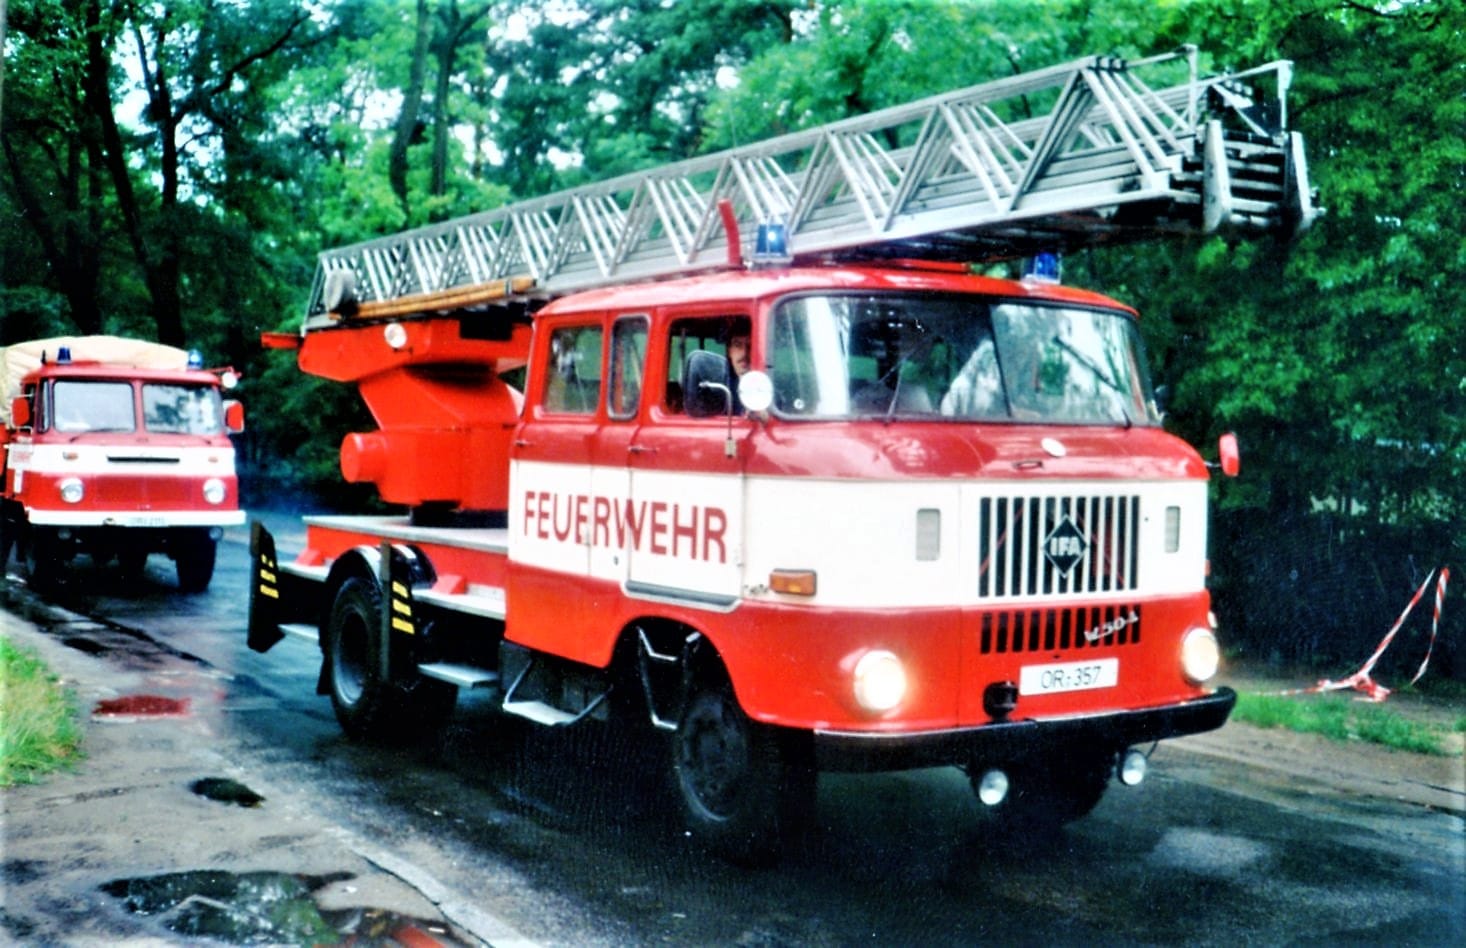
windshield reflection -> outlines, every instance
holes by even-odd
[[[786,417],[816,419],[871,417],[1082,424],[1154,425],[1159,423],[1134,321],[1125,313],[951,296],[876,295],[799,296],[780,303],[771,325],[768,364],[774,383],[776,413]]]

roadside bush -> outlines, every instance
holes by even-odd
[[[74,699],[34,653],[14,646],[8,639],[0,638],[0,714],[0,787],[32,782],[40,776],[58,768],[68,766],[80,757],[81,736]]]

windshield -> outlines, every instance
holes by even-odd
[[[63,433],[110,432],[129,432],[135,429],[133,387],[127,382],[79,381],[56,381],[53,387],[53,404],[54,430]]]
[[[222,429],[222,400],[217,388],[209,385],[146,383],[143,388],[144,425],[149,432],[201,435],[218,434]]]
[[[794,297],[778,305],[771,327],[768,364],[774,384],[775,411],[786,417],[821,419],[871,416],[978,421],[1017,421],[1064,424],[1157,424],[1159,420],[1144,365],[1140,340],[1133,320],[1125,313],[958,296],[878,294]]]

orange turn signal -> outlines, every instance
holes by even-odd
[[[816,589],[816,573],[812,570],[799,570],[775,569],[769,575],[769,587],[772,591],[789,595],[814,596]]]

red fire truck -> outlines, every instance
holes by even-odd
[[[1220,658],[1206,586],[1207,462],[1162,428],[1132,308],[1060,282],[1050,250],[1175,233],[1283,231],[1313,217],[1299,137],[1255,116],[1280,117],[1287,63],[1207,80],[1185,53],[1141,62],[1083,61],[323,254],[302,332],[267,336],[265,344],[295,351],[301,370],[358,386],[380,429],[345,436],[340,461],[347,481],[373,483],[402,515],[309,517],[304,548],[288,561],[256,523],[249,644],[262,651],[292,633],[320,643],[319,685],[349,735],[410,737],[443,721],[459,688],[489,688],[504,712],[548,726],[640,726],[669,735],[673,779],[690,832],[735,859],[769,858],[812,803],[816,772],[953,765],[966,769],[979,800],[1018,825],[1065,822],[1091,810],[1111,780],[1139,783],[1154,741],[1222,726],[1236,696],[1207,686]],[[1031,255],[1040,266],[1019,280],[980,275],[970,262]],[[1049,116],[1025,119],[1013,100],[1050,103]],[[1223,437],[1221,467],[1235,473],[1235,444]],[[1179,72],[1184,81],[1164,89],[1143,76]]]
[[[196,353],[148,342],[108,336],[80,336],[33,341],[0,348],[0,389],[5,393],[0,443],[4,448],[0,524],[0,564],[7,562],[13,546],[19,549],[33,587],[50,588],[66,579],[65,565],[82,551],[101,563],[116,557],[125,573],[140,574],[150,553],[163,552],[175,561],[180,587],[189,592],[206,589],[214,571],[216,544],[226,526],[243,524],[230,434],[243,430],[243,406],[222,396],[238,379],[231,370],[206,371]]]

